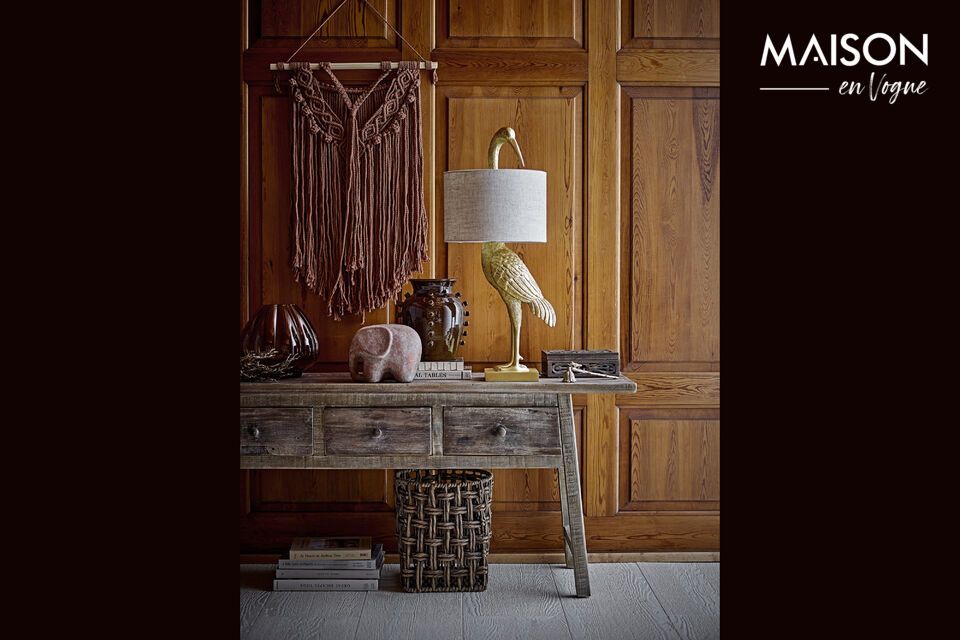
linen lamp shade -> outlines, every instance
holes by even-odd
[[[444,240],[449,243],[484,242],[536,242],[543,243],[547,241],[547,211],[546,172],[526,169],[480,169],[444,172]]]

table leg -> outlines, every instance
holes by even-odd
[[[570,522],[568,506],[564,468],[561,466],[557,468],[561,507],[564,549],[566,568],[574,569],[572,552],[569,541]]]
[[[572,396],[568,394],[560,394],[558,398],[563,466],[563,489],[566,494],[566,520],[564,529],[572,557],[575,576],[576,596],[581,597],[590,597],[589,576],[579,475],[579,467],[576,444],[572,404]]]

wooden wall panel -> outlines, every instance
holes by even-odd
[[[719,361],[719,228],[720,166],[719,89],[659,89],[632,87],[625,90],[631,117],[624,122],[630,133],[630,212],[623,218],[626,225],[624,299],[625,326],[621,336],[626,369],[660,368],[662,364],[681,365],[689,370],[708,369]]]
[[[719,38],[720,0],[634,0],[633,33],[634,37],[681,38]]]
[[[622,24],[624,44],[628,48],[686,47],[699,48],[719,48],[720,28],[720,0],[624,0],[622,4]]]
[[[521,256],[556,312],[557,322],[553,329],[529,313],[525,313],[521,331],[521,355],[528,363],[539,363],[542,349],[577,349],[581,343],[582,308],[580,282],[582,251],[579,232],[582,222],[582,190],[581,89],[577,87],[540,88],[536,87],[440,88],[445,122],[438,119],[438,147],[445,148],[446,170],[486,167],[486,151],[491,137],[502,125],[515,128],[527,168],[543,169],[548,172],[548,243],[510,244]],[[457,279],[457,288],[469,302],[470,323],[462,357],[479,367],[502,363],[509,359],[510,329],[505,305],[481,272],[480,244],[452,244],[442,247],[442,182],[438,187],[438,251],[446,254],[446,274]],[[510,149],[501,152],[501,168],[516,168],[519,162]]]
[[[588,552],[662,551],[671,552],[719,550],[719,514],[715,512],[621,512],[625,514],[612,517],[585,517]],[[254,513],[240,520],[241,549],[247,553],[278,553],[289,547],[292,538],[298,536],[354,535],[361,531],[383,544],[388,553],[397,553],[394,516],[390,513],[296,513],[276,512],[272,513]],[[549,512],[500,512],[493,517],[491,552],[496,553],[522,553],[556,551],[562,550],[562,534],[559,511]]]
[[[254,34],[256,38],[255,47],[295,47],[316,29],[319,24],[339,5],[341,0],[264,0],[255,2],[254,12],[259,19],[259,33]],[[351,1],[341,8],[307,45],[304,49],[387,47],[395,47],[397,42],[396,35],[378,19],[375,13],[360,1]],[[370,4],[390,22],[396,26],[399,2],[391,0],[369,0]]]
[[[362,470],[350,471],[328,470],[256,470],[251,475],[251,510],[256,512],[271,511],[380,511],[393,509],[393,492],[392,473],[382,470]]]
[[[586,269],[585,320],[586,326],[585,349],[616,349],[620,330],[618,293],[620,288],[619,254],[621,249],[618,239],[620,212],[618,197],[620,190],[619,159],[619,103],[620,87],[616,73],[618,42],[615,16],[618,10],[617,0],[596,0],[589,3],[588,30],[588,103],[586,120],[588,149],[586,184],[587,227],[585,235],[587,262]],[[617,410],[614,397],[595,395],[587,399],[589,428],[584,452],[587,490],[584,497],[584,516],[616,516]]]
[[[621,417],[621,510],[718,510],[720,498],[720,435],[719,414],[714,410],[694,410],[680,411],[658,410],[624,410]]]
[[[439,47],[558,48],[581,48],[583,39],[582,0],[438,0],[438,43]]]

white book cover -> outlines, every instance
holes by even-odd
[[[282,569],[312,569],[316,570],[320,569],[343,570],[364,570],[375,569],[381,566],[383,562],[383,549],[382,544],[376,544],[373,550],[374,558],[369,560],[314,560],[280,559],[277,566]]]
[[[279,579],[273,581],[274,591],[373,591],[378,590],[379,581],[375,579],[367,580],[289,580]]]

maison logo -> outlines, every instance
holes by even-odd
[[[837,94],[845,96],[866,96],[873,102],[884,101],[894,105],[899,98],[914,95],[922,95],[929,89],[925,80],[905,78],[894,79],[888,76],[887,69],[892,67],[902,71],[905,67],[929,66],[929,35],[924,33],[918,42],[902,34],[873,33],[865,36],[853,33],[833,34],[819,40],[815,33],[806,38],[795,39],[790,33],[781,40],[776,40],[767,33],[759,62],[762,67],[777,67],[783,70],[800,67],[813,68],[855,68],[872,67],[868,76],[839,81],[836,87]],[[833,86],[771,86],[759,88],[763,91],[833,91]]]

